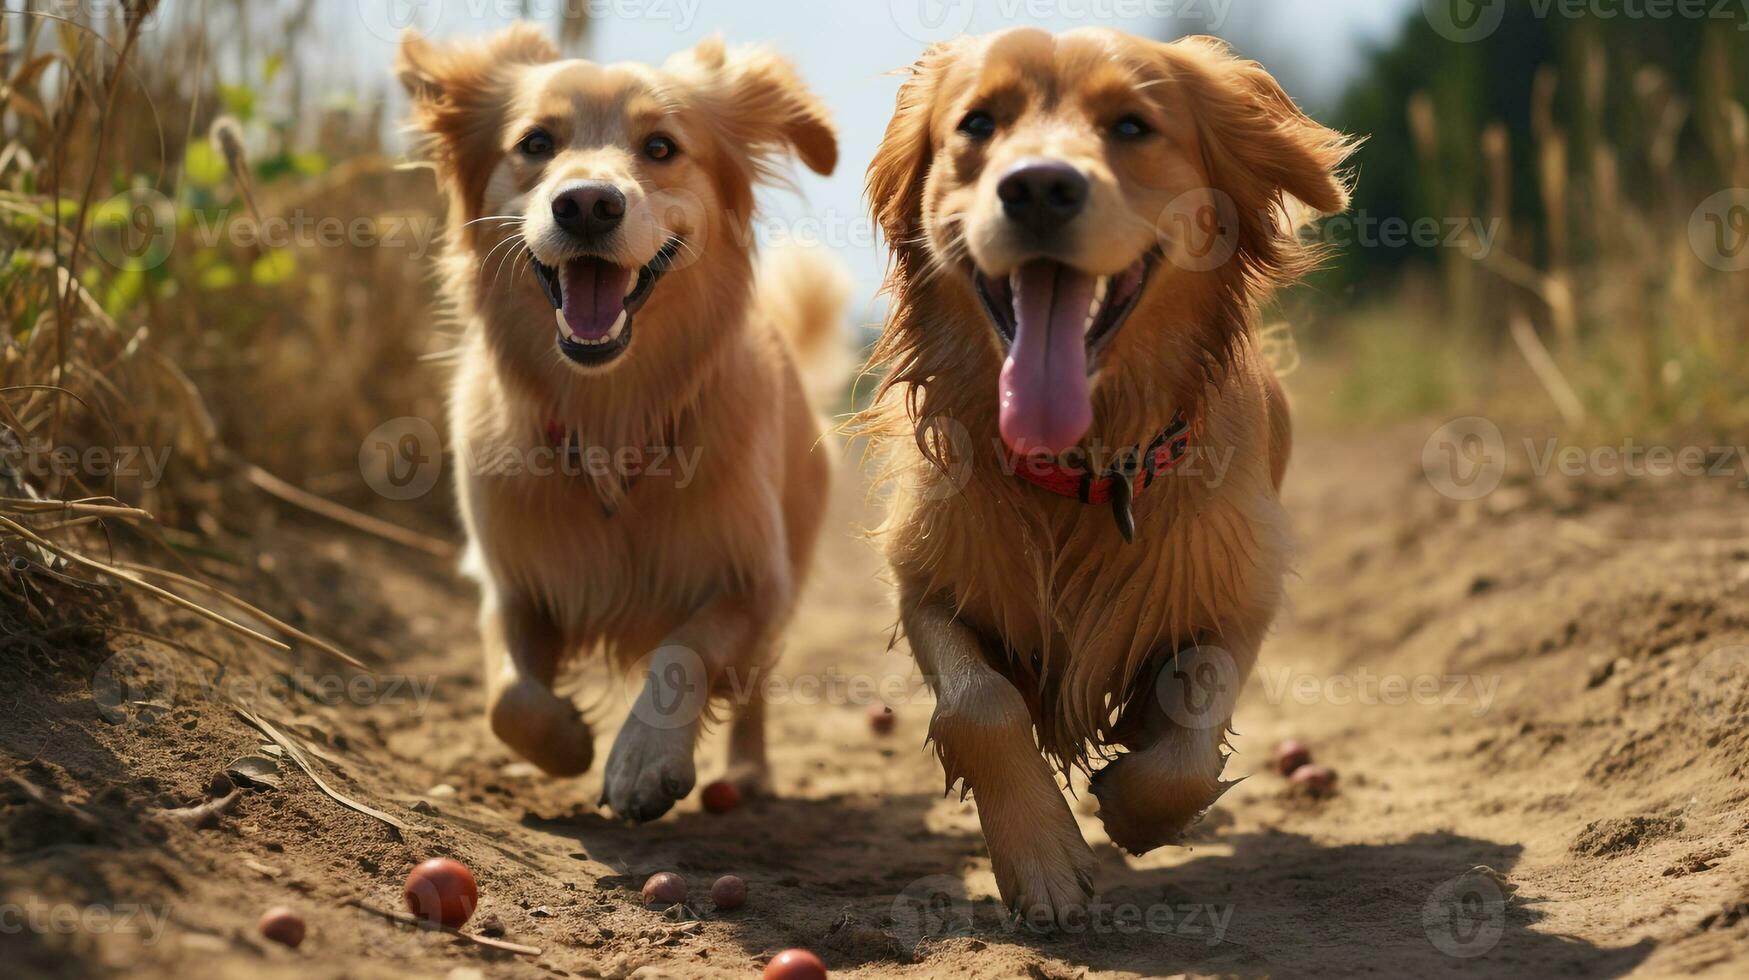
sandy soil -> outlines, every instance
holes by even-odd
[[[284,617],[338,639],[388,675],[347,690],[334,685],[351,673],[315,656],[280,662],[184,615],[142,614],[225,666],[125,636],[18,633],[27,613],[5,608],[7,669],[0,691],[0,955],[12,976],[755,976],[769,954],[792,945],[816,949],[839,976],[1029,977],[1240,974],[1743,975],[1749,942],[1749,651],[1749,534],[1740,490],[1722,479],[1656,483],[1513,481],[1481,502],[1459,503],[1434,493],[1420,470],[1426,425],[1386,434],[1303,440],[1289,485],[1302,546],[1292,605],[1242,703],[1232,771],[1251,774],[1206,820],[1193,845],[1126,860],[1107,844],[1088,801],[1076,805],[1102,860],[1099,886],[1107,911],[1085,929],[1045,936],[1003,922],[971,805],[942,795],[940,770],[922,742],[930,707],[904,650],[888,650],[891,609],[874,554],[851,534],[867,518],[852,474],[786,654],[772,723],[778,797],[713,817],[692,799],[655,825],[624,827],[596,810],[600,775],[553,783],[512,759],[483,732],[470,592],[440,563],[329,528],[280,524],[247,570],[204,567]],[[520,957],[393,925],[346,903],[396,907],[407,869],[433,854],[456,855],[477,872],[483,897],[474,925],[544,952]],[[205,799],[213,776],[266,741],[231,709],[235,700],[294,735],[325,782],[407,824],[405,832],[339,805],[283,757],[280,786],[244,789],[228,811],[199,826],[166,812]],[[1339,773],[1339,792],[1323,801],[1296,794],[1268,768],[1273,745],[1295,735]],[[697,921],[641,908],[636,888],[658,869],[688,877]],[[260,939],[255,917],[277,903],[301,910],[311,935],[296,953]],[[577,682],[606,750],[625,700],[610,681],[587,675]],[[743,875],[752,897],[740,911],[718,912],[703,894],[721,873]],[[871,733],[867,705],[885,696],[898,716],[893,735]],[[706,779],[722,765],[720,732],[701,756]],[[65,601],[65,590],[44,582],[40,602]]]

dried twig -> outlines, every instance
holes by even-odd
[[[1547,349],[1538,337],[1528,318],[1521,313],[1515,313],[1510,320],[1510,332],[1522,355],[1547,392],[1569,426],[1575,427],[1583,423],[1585,416],[1583,404]]]
[[[35,546],[92,571],[106,575],[248,638],[282,652],[291,651],[288,645],[247,627],[191,601],[146,582],[114,566],[90,559],[50,542],[23,525],[0,514],[0,529],[8,530]]]
[[[318,775],[293,738],[281,732],[270,723],[243,708],[234,706],[233,710],[243,719],[284,749],[292,759],[316,785],[323,792],[342,805],[357,812],[373,817],[402,831],[412,830],[410,825],[386,813],[347,797],[331,787]]]
[[[164,816],[186,823],[197,828],[209,825],[231,808],[239,797],[241,791],[233,786],[228,792],[221,796],[190,807],[160,811]]]
[[[409,914],[378,908],[358,899],[351,899],[347,903],[361,910],[398,923],[429,931],[440,932],[464,939],[484,947],[500,950],[520,955],[541,956],[543,949],[502,941],[429,922]]]
[[[298,641],[309,645],[349,665],[368,672],[373,672],[369,666],[333,644],[305,632],[277,618],[229,592],[197,579],[177,573],[143,564],[123,561],[115,565],[137,573],[154,576],[185,587],[201,590],[232,605],[244,613],[264,623],[271,628]]]
[[[257,488],[287,503],[341,524],[388,541],[446,559],[454,557],[456,550],[452,544],[370,516],[305,491],[256,466],[249,465],[246,472],[249,480]]]

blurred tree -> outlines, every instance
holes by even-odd
[[[1501,27],[1481,42],[1456,43],[1438,34],[1417,8],[1394,44],[1374,50],[1331,119],[1340,129],[1369,138],[1353,162],[1359,177],[1353,212],[1371,221],[1488,217],[1503,177],[1516,252],[1538,266],[1562,262],[1564,248],[1584,250],[1593,244],[1574,231],[1589,215],[1550,198],[1588,194],[1602,175],[1638,203],[1656,207],[1680,186],[1728,187],[1730,106],[1749,102],[1749,24],[1742,9],[1709,8],[1709,18],[1636,19],[1563,16],[1560,7],[1508,2]],[[1436,249],[1344,247],[1328,280],[1338,287],[1393,275],[1407,264],[1440,262]],[[1486,145],[1506,166],[1491,179]]]

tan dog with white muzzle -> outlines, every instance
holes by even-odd
[[[604,775],[603,801],[624,818],[653,820],[690,792],[696,779],[693,755],[707,696],[742,690],[730,734],[731,776],[750,792],[765,784],[764,710],[753,675],[765,666],[810,562],[827,492],[829,466],[792,350],[826,350],[837,342],[845,286],[838,268],[798,255],[756,277],[748,229],[755,184],[789,154],[824,175],[836,165],[837,139],[824,111],[781,58],[708,41],[657,68],[562,59],[540,30],[521,24],[487,40],[439,44],[408,34],[397,67],[413,101],[413,119],[450,199],[450,241],[439,273],[464,330],[455,358],[451,419],[471,571],[480,581],[491,730],[513,749],[553,775],[579,775],[593,764],[593,734],[574,706],[552,690],[567,656],[597,649],[627,665],[648,658],[648,680],[614,742]]]

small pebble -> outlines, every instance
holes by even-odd
[[[710,888],[710,896],[713,903],[718,909],[728,910],[738,908],[745,903],[747,896],[747,886],[742,879],[734,875],[726,875],[717,879]]]
[[[781,952],[768,963],[762,975],[763,980],[826,980],[828,975],[824,963],[814,954],[806,950],[792,949]]]
[[[259,920],[258,927],[262,935],[268,939],[294,949],[300,946],[306,935],[306,925],[302,917],[292,909],[282,906],[277,906],[266,911]]]
[[[1303,743],[1295,739],[1286,739],[1275,749],[1274,762],[1277,772],[1284,777],[1290,776],[1299,768],[1312,762],[1309,748]]]
[[[871,730],[878,735],[890,734],[894,730],[896,723],[896,716],[890,707],[880,704],[872,705],[867,716]]]
[[[1289,778],[1290,784],[1314,797],[1325,797],[1333,794],[1336,780],[1336,772],[1324,766],[1309,764],[1298,767]]]
[[[724,814],[736,808],[740,803],[741,795],[737,787],[731,782],[720,780],[709,784],[701,791],[701,803],[706,811],[713,814]]]
[[[642,892],[643,901],[646,907],[666,907],[685,902],[688,890],[686,880],[680,875],[670,872],[659,872],[649,877],[643,887]]]
[[[410,913],[424,921],[454,929],[460,928],[473,914],[478,904],[478,889],[473,875],[467,867],[454,859],[439,857],[425,861],[410,872],[404,888],[404,898]]]

